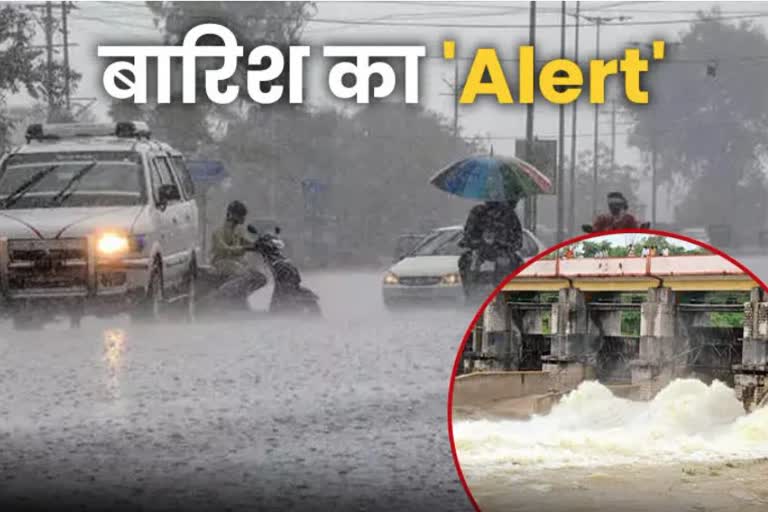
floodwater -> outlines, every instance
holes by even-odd
[[[607,388],[596,382],[585,382],[562,399],[549,414],[522,421],[459,420],[453,425],[458,457],[467,482],[482,510],[580,510],[745,511],[768,510],[768,408],[745,414],[732,389],[719,382],[707,385],[697,380],[680,379],[671,383],[650,402],[636,402],[616,397]]]
[[[385,311],[380,297],[380,272],[307,274],[305,282],[319,294],[326,319],[317,321],[276,318],[188,325],[135,326],[126,319],[87,319],[79,332],[54,326],[39,332],[16,333],[4,326],[0,333],[0,495],[5,508],[47,506],[70,509],[153,510],[470,510],[470,504],[457,479],[447,436],[445,407],[450,374],[460,339],[472,317],[472,311],[416,310],[396,314]]]

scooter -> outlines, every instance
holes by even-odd
[[[260,254],[264,260],[273,277],[274,288],[270,304],[270,312],[275,313],[287,312],[317,315],[321,314],[318,295],[302,285],[302,279],[298,269],[282,252],[285,246],[284,242],[279,237],[281,231],[279,227],[275,228],[274,234],[268,233],[260,233],[253,225],[248,225],[247,231],[257,237],[253,245],[249,250]]]
[[[286,244],[279,238],[280,228],[275,228],[275,233],[259,232],[256,227],[249,225],[246,230],[256,237],[253,244],[246,248],[247,252],[256,254],[260,256],[272,278],[273,289],[268,313],[283,313],[320,315],[319,297],[311,290],[301,285],[301,276],[297,267],[285,257],[282,251]],[[226,314],[233,311],[246,311],[252,313],[248,308],[247,301],[240,297],[230,298],[219,293],[223,283],[221,277],[210,267],[200,266],[196,281],[196,302],[195,315],[209,313]],[[254,292],[268,284],[265,276],[264,281]]]
[[[470,259],[463,284],[466,298],[470,299],[479,296],[485,297],[509,274],[524,263],[522,256],[516,251],[511,251],[502,244],[496,242],[494,232],[486,231],[483,235],[480,243],[473,247],[469,247],[470,251],[469,255]],[[466,244],[461,244],[466,247]]]
[[[582,226],[582,230],[586,233],[591,233],[595,232],[592,224],[583,224]],[[642,229],[649,229],[650,227],[650,222],[646,222],[641,224],[640,224],[639,228]]]

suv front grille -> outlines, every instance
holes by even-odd
[[[8,283],[10,291],[35,289],[87,287],[87,243],[85,239],[58,239],[54,240],[8,240]]]

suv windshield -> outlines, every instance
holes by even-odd
[[[436,255],[449,256],[458,256],[462,254],[463,250],[459,245],[463,232],[460,228],[453,230],[443,230],[434,232],[426,237],[423,242],[418,245],[411,254],[411,256],[431,256]]]
[[[45,175],[7,204],[6,208],[43,208],[60,206],[53,199],[64,190],[67,195],[65,206],[80,207],[113,206],[126,206],[146,203],[146,198],[140,154],[136,152],[92,151],[84,152],[15,154],[6,159],[0,171],[0,207],[3,207],[4,201],[41,172]]]

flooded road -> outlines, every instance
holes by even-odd
[[[389,314],[380,299],[380,272],[307,275],[307,284],[319,293],[326,318],[322,321],[270,318],[234,323],[206,323],[195,325],[136,326],[124,319],[87,319],[80,332],[54,327],[38,332],[15,333],[5,325],[0,336],[0,497],[13,507],[55,504],[71,508],[168,510],[172,509],[291,510],[414,510],[419,509],[470,510],[470,505],[455,475],[446,430],[445,407],[450,373],[460,338],[472,317],[472,311],[426,310]]]

